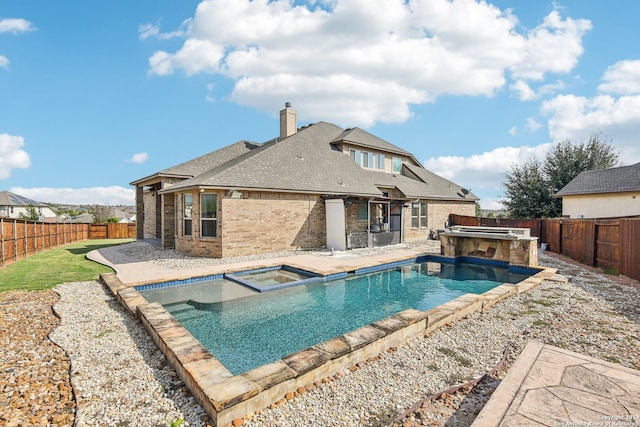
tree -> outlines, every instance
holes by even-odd
[[[551,194],[554,194],[564,187],[579,174],[584,171],[606,169],[614,166],[618,163],[619,153],[615,151],[612,146],[600,140],[600,134],[592,134],[588,142],[575,145],[568,140],[564,140],[556,145],[553,151],[547,154],[544,165],[544,171],[550,188]],[[554,199],[556,217],[562,213],[561,199]]]
[[[519,165],[512,165],[511,172],[507,174],[506,180],[503,184],[507,198],[501,202],[512,217],[533,218],[540,218],[554,216],[554,204],[548,184],[543,173],[543,165],[536,159],[530,159],[524,163]]]
[[[481,217],[482,215],[482,210],[479,202],[476,201],[475,204],[475,216],[477,217]]]
[[[102,205],[90,205],[87,210],[93,217],[93,223],[105,223],[112,215],[112,208],[108,206]]]
[[[34,221],[38,221],[40,217],[36,209],[33,205],[27,205],[25,209],[27,213],[20,213],[19,218],[25,220]]]
[[[552,151],[548,153],[543,163],[537,160],[531,159],[520,165],[514,165],[503,184],[505,189],[506,199],[501,202],[507,209],[511,217],[522,217],[539,218],[560,216],[562,212],[561,200],[551,197],[565,186],[579,174],[584,171],[610,168],[617,164],[619,155],[610,144],[601,141],[600,134],[592,134],[587,143],[574,144],[569,139],[558,143]]]

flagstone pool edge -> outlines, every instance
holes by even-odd
[[[485,311],[499,301],[509,296],[527,291],[545,280],[553,280],[558,269],[546,268],[517,284],[503,284],[482,294],[466,294],[439,306],[426,311],[409,309],[284,357],[271,363],[234,376],[196,339],[158,303],[148,303],[132,286],[122,284],[115,274],[102,274],[100,279],[128,311],[138,318],[185,384],[212,419],[216,426],[225,426],[235,420],[267,407],[291,392],[372,358],[390,348],[398,346],[421,335],[427,335],[445,325],[456,321],[478,311]]]

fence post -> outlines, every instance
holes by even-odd
[[[2,246],[1,251],[1,266],[4,266],[5,260],[5,243],[4,226],[4,222],[3,218],[0,217],[0,237]]]

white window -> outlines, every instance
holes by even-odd
[[[191,194],[185,194],[183,197],[183,235],[188,236],[192,236],[192,219],[193,203]]]
[[[427,228],[427,204],[424,200],[419,202],[412,203],[411,222],[411,228]]]
[[[371,157],[371,153],[365,152],[363,152],[362,155],[362,167],[368,168],[371,167],[371,163],[370,161]]]
[[[361,165],[361,154],[360,150],[350,149],[350,156],[351,158],[356,164]]]
[[[392,172],[395,173],[400,173],[402,168],[402,161],[401,159],[397,157],[393,157],[392,160]]]
[[[201,215],[201,237],[216,237],[217,209],[217,198],[216,194],[202,194],[201,197],[200,209]]]

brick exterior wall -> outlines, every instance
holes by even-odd
[[[325,205],[319,196],[299,194],[258,192],[243,192],[241,198],[230,198],[223,192],[218,192],[217,238],[200,238],[199,212],[200,208],[198,193],[193,193],[193,211],[192,236],[183,236],[182,207],[182,195],[179,196],[176,208],[178,215],[178,235],[175,241],[176,250],[191,256],[228,257],[251,255],[303,248],[323,248],[326,243]]]
[[[144,239],[160,237],[156,235],[156,199],[154,191],[146,191],[143,193],[144,219],[142,225]]]
[[[237,199],[225,198],[223,202],[223,256],[228,257],[264,253],[303,248],[321,248],[326,246],[325,206],[319,196],[299,194],[256,192],[251,192],[244,198]]]
[[[427,238],[431,229],[437,230],[443,229],[450,213],[467,212],[461,215],[475,216],[475,201],[460,202],[444,201],[427,201],[427,226],[423,228],[411,228],[411,207],[404,209],[404,219],[405,241]]]
[[[168,234],[177,229],[175,240],[175,250],[190,256],[218,257],[232,257],[275,252],[296,249],[316,249],[326,247],[326,234],[325,205],[320,196],[290,193],[260,192],[241,192],[241,198],[230,198],[225,191],[218,191],[217,234],[216,238],[200,238],[200,193],[193,192],[193,207],[192,236],[183,236],[183,220],[182,193],[176,198],[175,207],[165,198],[164,209],[166,217],[164,226],[165,240],[169,239]],[[405,241],[427,238],[431,229],[442,229],[450,213],[456,213],[462,215],[475,215],[475,202],[453,202],[427,201],[427,227],[411,228],[411,207],[403,208]],[[346,209],[346,232],[367,231],[367,222],[357,220],[357,203],[352,203]],[[178,212],[178,218],[173,218],[174,212]]]

